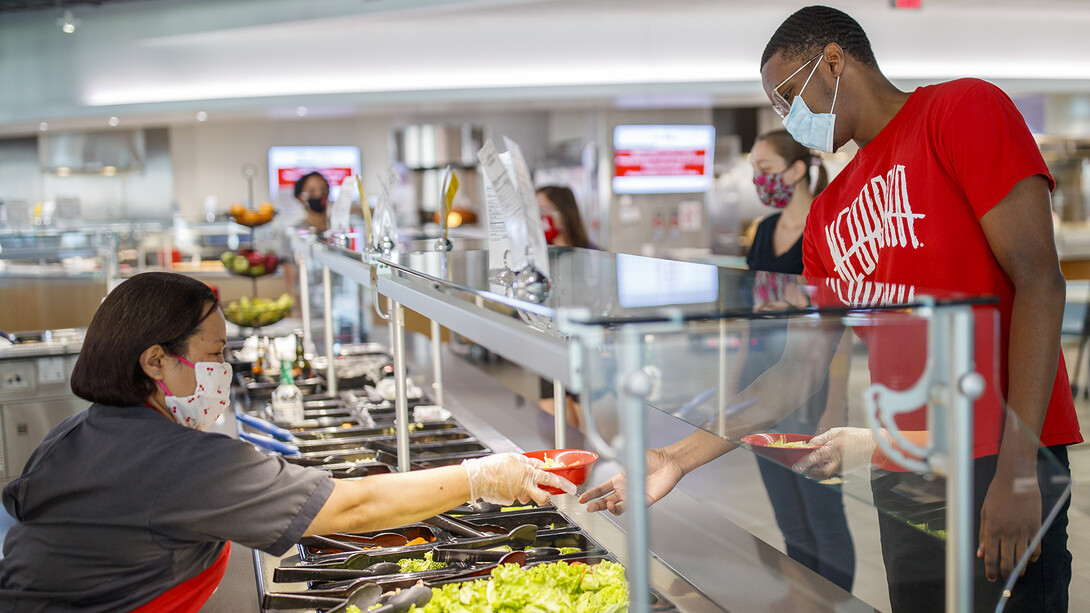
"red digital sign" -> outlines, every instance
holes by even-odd
[[[293,190],[295,182],[300,178],[312,172],[316,171],[323,175],[331,186],[340,186],[345,179],[353,175],[353,170],[347,167],[335,168],[295,167],[278,169],[278,185],[281,190]]]
[[[615,177],[634,176],[703,176],[706,170],[706,150],[701,149],[689,150],[631,149],[627,150],[616,150],[614,154]]]

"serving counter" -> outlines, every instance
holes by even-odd
[[[865,436],[873,449],[860,464],[843,463],[825,474],[811,467],[813,480],[932,538],[940,553],[948,610],[967,610],[971,601],[974,553],[972,494],[974,401],[998,403],[994,384],[996,312],[993,299],[910,287],[820,281],[576,249],[550,249],[551,286],[546,290],[502,284],[503,271],[489,270],[486,251],[436,252],[410,248],[391,255],[361,254],[301,237],[292,245],[298,259],[320,266],[326,287],[333,273],[373,289],[376,302],[388,301],[396,387],[397,463],[401,471],[410,467],[404,309],[412,310],[464,337],[577,395],[591,447],[627,471],[627,501],[645,499],[645,475],[659,466],[644,464],[648,441],[667,431],[714,446],[745,449],[774,464],[790,468],[815,448],[790,449],[781,435],[845,425],[857,434],[881,429],[887,436]],[[699,543],[692,526],[666,525],[654,507],[630,503],[617,523],[567,500],[556,503],[625,564],[633,595],[657,589],[682,610],[702,610],[707,603],[724,610],[775,610],[775,602],[761,608],[752,591],[785,586],[808,593],[820,610],[869,610],[842,591],[819,586],[802,566],[784,565],[782,576],[742,569],[728,578],[738,586],[736,598],[685,579],[695,557],[703,568],[733,568],[731,559],[707,559],[701,551],[663,547],[672,557],[656,556],[660,534],[674,533],[681,542]],[[847,329],[867,341],[871,383],[860,396],[849,397],[845,414],[829,416],[831,401],[809,423],[797,413],[830,378],[830,363]],[[904,474],[895,502],[871,493],[877,477]],[[488,411],[477,405],[455,414],[478,437],[492,436],[479,417]],[[1071,484],[1058,466],[1052,466],[1044,487],[1055,488],[1062,504]],[[554,445],[565,447],[564,403],[557,403]],[[431,360],[438,397],[444,394],[443,359]],[[325,300],[326,354],[332,354],[330,300]],[[631,611],[650,610],[644,598],[634,598]],[[305,332],[309,337],[309,307],[304,302]],[[675,601],[670,585],[686,586]],[[432,356],[443,354],[436,333]],[[744,549],[744,536],[732,539]]]

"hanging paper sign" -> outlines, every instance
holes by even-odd
[[[509,153],[498,154],[492,141],[488,140],[478,153],[485,179],[486,210],[489,233],[489,264],[490,274],[506,271],[516,271],[524,267],[526,263],[527,230],[521,201],[512,177],[513,173],[509,173],[507,166],[513,166]]]
[[[361,177],[357,174],[355,178],[358,190],[360,204],[364,220],[364,243],[368,251],[373,246],[372,237],[372,219],[371,210],[366,197]]]
[[[519,146],[515,141],[505,137],[504,140],[512,159],[514,172],[527,232],[527,243],[530,261],[547,279],[550,275],[549,270],[548,247],[545,238],[535,191],[528,166]]]

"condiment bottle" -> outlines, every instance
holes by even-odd
[[[284,360],[281,363],[281,379],[280,384],[274,391],[271,398],[272,413],[274,422],[289,423],[302,422],[305,417],[303,407],[303,395],[300,389],[294,383],[290,361]]]
[[[311,377],[311,366],[305,355],[302,336],[296,334],[295,351],[296,355],[293,364],[293,375],[298,378],[306,379]]]

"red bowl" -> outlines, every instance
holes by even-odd
[[[783,438],[787,442],[808,442],[815,436],[802,434],[772,433],[762,433],[743,436],[741,440],[753,452],[766,458],[788,467],[792,466],[804,457],[821,447],[820,445],[815,445],[803,447],[774,447],[770,445]]]
[[[558,475],[570,481],[577,486],[583,484],[586,480],[592,464],[599,458],[598,454],[589,451],[576,449],[551,449],[527,452],[522,455],[543,461],[547,458],[564,464],[564,467],[548,468],[543,468],[544,471]],[[553,487],[541,485],[542,489],[551,494],[564,494],[562,490]]]

